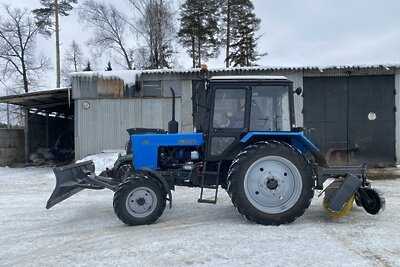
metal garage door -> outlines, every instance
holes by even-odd
[[[309,138],[318,145],[328,161],[332,165],[350,165],[366,163],[371,166],[390,166],[395,164],[395,101],[394,97],[395,89],[394,75],[385,76],[326,77],[304,78],[304,121],[305,131]]]

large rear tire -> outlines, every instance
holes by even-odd
[[[130,226],[150,224],[154,223],[162,214],[166,205],[166,197],[160,184],[151,177],[149,177],[139,174],[137,174],[132,177],[128,178],[122,183],[119,186],[114,195],[113,204],[115,213],[121,221]]]
[[[309,206],[314,194],[314,182],[310,165],[306,158],[298,151],[288,144],[274,141],[257,143],[246,148],[235,158],[230,168],[228,179],[228,192],[234,205],[241,214],[251,221],[266,225],[278,225],[292,222],[298,217],[302,215]]]

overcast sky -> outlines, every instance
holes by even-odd
[[[257,63],[266,66],[320,66],[343,65],[386,64],[400,64],[400,0],[349,0],[345,1],[331,0],[283,0],[279,1],[259,0],[253,0],[256,15],[262,19],[261,29],[258,33],[263,35],[259,41],[259,51],[269,53]],[[78,21],[76,12],[72,12],[71,16],[61,18],[62,31],[61,37],[64,50],[74,39],[83,46],[90,35],[90,30],[82,29]],[[26,7],[30,9],[40,7],[39,0],[1,0],[1,3],[10,4],[14,7]],[[55,53],[54,40],[38,38],[38,49],[53,58]],[[178,61],[181,66],[187,68],[191,67],[191,59],[185,54],[184,49],[180,49]],[[209,68],[224,67],[223,58],[208,61]],[[115,0],[111,2],[123,10],[127,10],[127,0]],[[55,85],[55,78],[49,78],[47,83],[50,88]],[[179,1],[174,1],[175,5],[179,7]],[[106,66],[100,66],[102,70]],[[54,76],[50,72],[48,76]],[[84,1],[78,0],[79,4]]]

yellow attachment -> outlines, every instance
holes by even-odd
[[[324,196],[323,203],[323,207],[326,213],[330,216],[334,218],[340,218],[345,216],[349,214],[353,205],[354,199],[355,199],[355,195],[352,195],[348,201],[345,204],[343,208],[340,212],[334,212],[330,210],[329,211],[328,205],[329,207],[329,200],[327,200]]]

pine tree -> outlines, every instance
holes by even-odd
[[[68,16],[73,7],[71,4],[76,4],[78,0],[40,0],[40,4],[44,7],[36,9],[32,11],[35,16],[35,21],[36,25],[40,28],[40,33],[45,36],[50,37],[54,31],[56,37],[56,87],[59,88],[61,83],[60,58],[60,42],[59,33],[60,31],[59,16]]]
[[[219,26],[219,9],[217,0],[187,0],[181,5],[180,16],[180,29],[178,33],[179,41],[187,50],[192,59],[193,67],[200,67],[202,60],[206,60],[210,58],[218,57],[221,42],[218,37],[220,31]]]
[[[261,57],[266,55],[266,53],[259,53],[257,50],[257,42],[261,36],[255,36],[260,27],[261,19],[257,18],[254,12],[254,6],[251,0],[227,0],[227,7],[225,16],[226,32],[226,66],[254,66],[256,61],[260,59]]]

